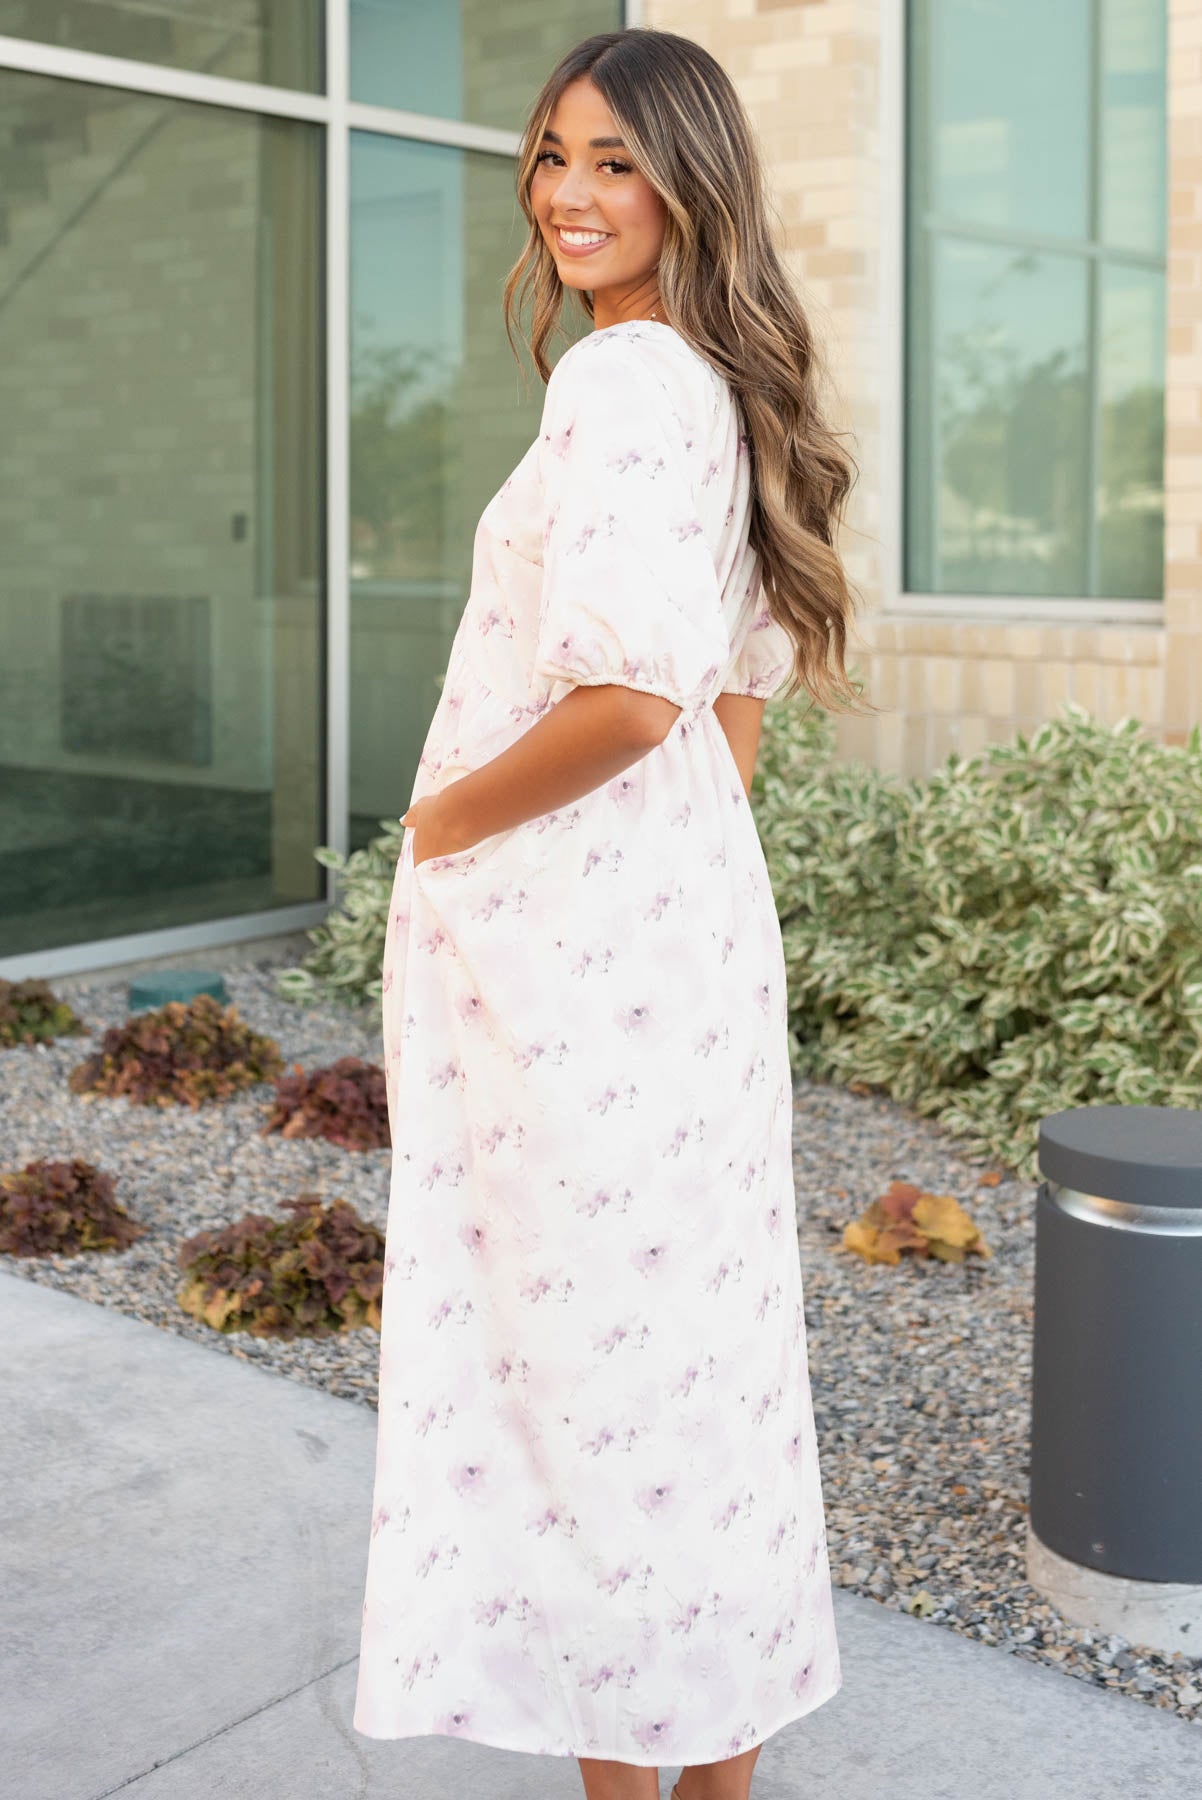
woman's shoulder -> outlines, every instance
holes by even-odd
[[[592,331],[570,345],[560,356],[547,383],[547,400],[570,393],[575,401],[593,391],[613,400],[620,396],[632,403],[654,405],[657,397],[666,398],[678,414],[692,413],[701,402],[715,408],[729,391],[723,377],[673,328],[654,320],[636,319]]]

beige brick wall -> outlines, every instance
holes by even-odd
[[[881,77],[900,82],[901,69],[882,70],[881,9],[875,0],[646,0],[644,23],[688,35],[714,52],[738,85],[764,149],[771,192],[783,225],[783,249],[827,350],[837,392],[837,422],[851,429],[861,473],[843,546],[847,567],[865,600],[849,662],[862,676],[881,717],[837,720],[839,753],[907,774],[927,773],[954,751],[965,754],[1031,729],[1071,698],[1107,722],[1135,715],[1154,736],[1179,743],[1202,711],[1202,201],[1202,0],[1171,0],[1170,175],[1173,198],[1170,243],[1167,571],[1164,621],[1095,624],[1006,620],[1003,612],[962,619],[891,614],[880,606],[899,524],[886,509],[888,459],[900,453],[883,435],[892,428],[881,398],[894,373],[885,363],[884,248],[881,237],[883,157],[894,153],[881,134]]]

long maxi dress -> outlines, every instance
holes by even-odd
[[[787,678],[789,639],[768,613],[749,531],[749,449],[730,385],[669,326],[639,319],[593,331],[563,352],[548,381],[539,436],[481,515],[474,542],[472,582],[411,796],[417,801],[500,754],[575,685],[615,683],[668,697],[682,709],[662,744],[580,800],[415,867],[409,830],[396,867],[383,969],[383,1039],[393,1146],[382,1312],[377,1449],[353,1727],[375,1739],[446,1734],[509,1750],[662,1765],[719,1760],[751,1747],[832,1697],[841,1685],[808,1366],[793,1182],[785,969],[778,919],[754,819],[712,701],[720,691],[770,696]]]

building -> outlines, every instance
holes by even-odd
[[[702,39],[737,79],[763,141],[794,267],[824,329],[862,472],[844,552],[866,602],[858,664],[882,718],[838,721],[840,754],[911,775],[1034,727],[1072,698],[1104,722],[1134,715],[1161,741],[1182,743],[1202,711],[1202,3],[1191,0],[732,0],[649,0],[649,22]]]
[[[474,519],[536,431],[542,391],[518,372],[500,324],[500,285],[525,233],[512,193],[512,156],[524,107],[561,50],[591,32],[637,22],[685,33],[713,49],[743,92],[763,144],[787,253],[825,339],[861,473],[845,554],[866,602],[854,660],[882,717],[838,720],[840,753],[913,774],[1039,722],[1071,696],[1106,720],[1133,713],[1167,741],[1183,741],[1202,703],[1202,75],[1202,0],[1006,0],[648,0],[623,12],[618,0],[325,0],[0,0],[0,974],[55,974],[279,933],[318,922],[329,902],[315,846],[357,847],[403,808],[467,583]]]

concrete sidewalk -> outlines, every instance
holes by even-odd
[[[0,1786],[17,1800],[97,1800],[120,1791],[129,1800],[462,1800],[583,1796],[575,1759],[527,1756],[440,1737],[376,1742],[354,1732],[351,1722],[374,1460],[375,1414],[7,1271],[0,1273],[3,1564]],[[1058,1800],[1115,1795],[1144,1800],[1202,1794],[1202,1731],[1176,1718],[836,1590],[835,1600],[845,1684],[834,1698],[766,1743],[756,1768],[755,1800],[965,1800]],[[660,1772],[665,1796],[679,1769]]]

